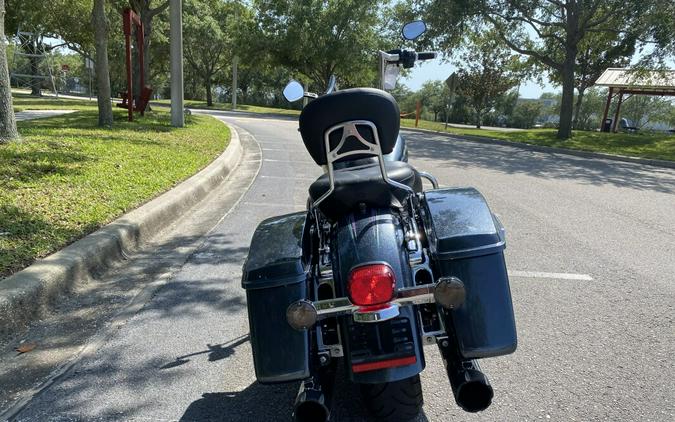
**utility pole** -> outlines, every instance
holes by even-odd
[[[183,62],[183,47],[182,24],[182,0],[170,0],[170,51],[171,73],[171,118],[173,127],[184,127],[184,115]]]
[[[232,68],[232,73],[233,77],[232,86],[232,110],[236,112],[237,106],[237,101],[238,79],[238,63],[239,59],[236,55],[233,57]]]
[[[232,110],[236,112],[237,106],[238,77],[238,66],[239,58],[237,54],[234,54],[232,61]],[[235,0],[234,18],[237,25],[239,21],[239,14],[240,0]]]

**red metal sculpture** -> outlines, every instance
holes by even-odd
[[[131,8],[125,8],[123,12],[123,29],[125,37],[126,49],[125,57],[126,61],[127,85],[127,92],[119,93],[123,101],[117,106],[128,110],[128,120],[133,122],[133,111],[138,111],[143,115],[152,92],[151,88],[145,86],[144,61],[144,56],[143,52],[144,44],[144,29],[143,24],[139,16]],[[138,100],[134,101],[133,88],[132,56],[131,53],[131,36],[134,29],[136,30],[136,41],[140,74],[140,80],[141,92]]]

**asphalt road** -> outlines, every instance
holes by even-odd
[[[482,192],[507,228],[507,256],[519,335],[519,348],[514,355],[481,361],[496,391],[492,408],[477,415],[464,413],[455,405],[437,350],[425,347],[427,367],[422,376],[425,398],[423,421],[465,420],[470,421],[560,420],[675,421],[674,355],[675,349],[675,171],[632,164],[532,152],[514,148],[461,141],[427,134],[407,133],[412,164],[435,175],[446,186],[475,186]],[[321,173],[304,150],[294,121],[272,117],[259,118],[221,113],[219,117],[252,133],[262,151],[262,167],[240,202],[201,239],[199,244],[145,304],[75,362],[72,368],[30,401],[15,418],[22,421],[47,420],[203,420],[252,421],[289,420],[297,385],[263,386],[256,383],[251,360],[244,292],[240,287],[241,268],[254,227],[265,217],[304,209],[308,184]],[[365,420],[363,406],[349,384],[340,378],[333,404],[333,421]],[[261,155],[249,144],[248,166],[256,166]]]

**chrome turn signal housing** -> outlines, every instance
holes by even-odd
[[[455,308],[464,303],[466,296],[465,286],[459,278],[453,277],[441,277],[436,284],[434,291],[434,298],[435,302],[444,308],[449,309]]]
[[[287,309],[286,314],[287,321],[291,327],[297,330],[305,330],[311,328],[316,323],[318,318],[317,311],[313,304],[310,302],[305,300],[301,300],[291,304]]]

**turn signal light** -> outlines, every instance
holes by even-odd
[[[350,300],[354,305],[361,306],[372,306],[381,305],[390,302],[393,298],[395,290],[395,277],[392,268],[386,264],[370,264],[354,268],[350,274],[348,284],[348,291]]]

